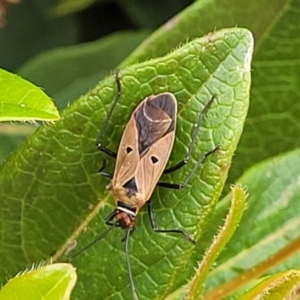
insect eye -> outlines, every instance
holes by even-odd
[[[156,164],[158,162],[158,158],[154,156],[151,156],[151,160],[153,164]]]
[[[127,154],[128,154],[134,150],[130,147],[126,147],[126,150]]]

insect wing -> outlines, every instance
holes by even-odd
[[[164,93],[159,95],[149,97],[139,104],[133,113],[124,131],[118,152],[115,170],[112,184],[116,187],[125,186],[125,184],[133,180],[136,186],[138,192],[145,200],[149,199],[166,165],[171,152],[174,140],[176,122],[177,106],[175,97],[169,93]]]
[[[138,130],[138,146],[140,157],[144,156],[152,145],[169,132],[172,127],[174,130],[174,121],[173,121],[176,116],[176,101],[173,95],[168,93],[167,93],[149,97],[144,101],[142,102],[139,108],[135,110],[134,115],[136,126]]]
[[[165,136],[160,139],[153,145],[151,147],[145,156],[141,160],[138,166],[136,174],[136,185],[139,193],[144,194],[145,200],[149,200],[157,183],[163,172],[168,161],[172,148],[174,141],[174,133],[170,132]]]
[[[122,186],[131,179],[134,175],[139,164],[140,158],[138,151],[138,132],[132,115],[126,127],[121,140],[117,156],[115,170],[112,182],[112,186]]]

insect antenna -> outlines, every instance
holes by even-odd
[[[115,223],[112,225],[105,231],[94,240],[79,251],[67,259],[66,262],[70,262],[75,258],[88,249],[102,239],[106,237],[106,236],[111,230],[115,228],[117,224]]]
[[[130,282],[132,293],[133,299],[135,300],[139,300],[137,295],[134,283],[132,274],[130,261],[129,254],[129,239],[133,228],[131,227],[129,228],[128,228],[125,239],[125,246],[124,244],[127,267],[130,281]]]
[[[104,151],[102,152],[106,152],[107,148],[102,146],[102,142],[101,141],[105,132],[109,121],[111,117],[117,103],[121,95],[122,90],[119,76],[120,71],[118,70],[116,70],[116,75],[115,75],[117,87],[117,94],[113,102],[105,120],[102,126],[98,137],[96,143],[96,147],[97,145],[98,149]],[[113,153],[114,155],[107,153],[108,154],[111,156],[117,156]]]

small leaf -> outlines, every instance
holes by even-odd
[[[242,295],[243,296],[238,297],[238,300],[251,300],[255,299],[260,300],[271,300],[294,299],[298,299],[299,294],[300,278],[300,271],[296,270],[291,270],[283,272],[271,276],[263,280],[258,284],[250,290]]]
[[[243,214],[245,206],[246,194],[244,190],[241,186],[237,185],[232,187],[231,198],[231,206],[226,218],[224,225],[221,229],[216,237],[215,236],[211,245],[206,251],[205,255],[202,261],[197,269],[195,274],[189,286],[189,291],[185,298],[185,299],[190,300],[196,300],[201,299],[203,293],[204,283],[207,276],[213,264],[220,254],[227,243],[230,239],[234,233],[236,229],[239,224]]]
[[[31,83],[16,75],[10,73],[0,68],[0,121],[5,121],[18,120],[25,121],[36,120],[53,121],[59,119],[59,114],[52,101],[42,90]]]
[[[76,278],[77,278],[75,270],[70,264],[64,264],[54,264],[28,271],[9,280],[0,292],[0,300],[66,300],[70,299],[71,292],[76,282]]]

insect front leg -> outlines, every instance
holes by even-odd
[[[148,212],[152,229],[156,232],[161,233],[178,233],[184,236],[184,238],[185,238],[192,243],[195,244],[195,242],[186,232],[181,229],[159,229],[156,223],[155,216],[153,209],[153,206],[151,201],[150,199],[147,203]]]
[[[184,182],[178,184],[163,182],[159,182],[158,181],[157,186],[159,186],[172,189],[181,189],[185,187],[191,178],[197,170],[205,160],[208,156],[220,149],[219,145],[212,150],[203,155],[199,160],[193,169],[184,181]]]
[[[187,154],[184,159],[175,165],[169,168],[165,169],[163,173],[166,174],[173,172],[179,169],[188,163],[189,160],[199,132],[203,118],[205,114],[213,102],[216,96],[214,95],[207,103],[202,110],[199,115],[197,123],[192,139],[191,143],[188,150]]]
[[[117,87],[117,94],[113,102],[105,120],[102,126],[98,137],[96,143],[96,147],[102,152],[114,158],[118,157],[116,153],[105,146],[103,146],[102,141],[103,136],[105,132],[109,121],[115,108],[115,107],[121,96],[121,90],[122,92],[121,85],[121,84],[119,76],[119,70],[117,70],[115,75]]]

